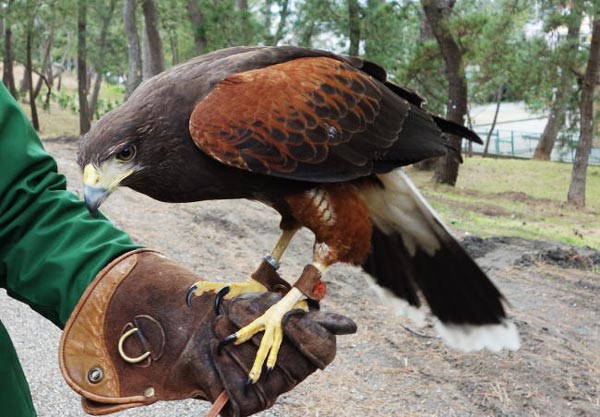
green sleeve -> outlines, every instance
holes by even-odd
[[[0,81],[0,287],[6,288],[9,295],[24,302],[62,328],[79,298],[89,283],[100,270],[118,255],[137,247],[124,232],[116,228],[105,218],[92,219],[82,201],[72,193],[66,190],[66,179],[58,173],[55,161],[44,149],[36,133],[17,104]]]

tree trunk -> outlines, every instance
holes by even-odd
[[[12,45],[12,31],[10,26],[6,25],[5,30],[3,67],[3,81],[7,88],[15,99],[19,98],[18,97],[18,91],[16,87],[14,76],[13,66]]]
[[[87,98],[87,74],[86,51],[86,36],[87,14],[87,0],[79,0],[78,5],[78,36],[77,59],[78,90],[79,108],[79,114],[80,134],[82,135],[89,131],[90,127],[90,123]]]
[[[113,16],[117,1],[115,0],[111,0],[109,7],[105,14],[102,15],[101,20],[101,27],[99,41],[98,40],[99,45],[98,58],[94,65],[96,74],[94,85],[89,103],[89,114],[90,120],[93,120],[97,105],[99,93],[103,76],[104,58],[106,53],[107,39],[109,26]]]
[[[423,42],[431,40],[435,40],[435,37],[425,14],[423,13],[420,18],[420,37],[419,35],[420,42]],[[431,158],[418,162],[413,165],[417,170],[424,171],[433,171],[438,161],[439,157],[434,157],[436,158]]]
[[[487,135],[483,152],[483,157],[487,156],[492,135],[496,125],[501,103],[503,97],[504,85],[501,84],[498,89],[496,96],[496,106],[495,111],[490,129]]]
[[[179,54],[177,44],[177,34],[176,29],[172,26],[166,29],[168,37],[169,37],[169,41],[171,53],[172,58],[171,63],[172,66],[177,65],[179,62]]]
[[[4,46],[3,69],[3,76],[2,80],[11,94],[16,100],[18,97],[18,92],[15,83],[13,67],[12,37],[11,22],[9,18],[9,13],[12,1],[8,1],[6,7],[4,17]]]
[[[600,17],[596,17],[593,23],[593,30],[588,62],[583,80],[582,87],[580,107],[580,130],[579,143],[576,151],[575,160],[573,166],[571,182],[568,192],[568,202],[578,207],[585,207],[585,198],[586,176],[588,161],[595,129],[594,116],[594,96],[595,88],[597,84],[600,64]]]
[[[52,88],[54,85],[54,75],[53,64],[51,61],[47,68],[46,73],[46,78],[48,82],[48,83]]]
[[[146,23],[145,20],[142,24],[142,37],[141,48],[142,54],[141,52],[142,60],[142,79],[146,80],[152,77],[153,73],[152,72],[151,63],[152,57],[151,59],[150,43],[147,32],[146,27]]]
[[[125,99],[128,98],[142,81],[142,71],[140,45],[137,27],[136,14],[136,0],[124,0],[123,11],[123,18],[125,31],[127,40],[128,52],[128,70]]]
[[[55,29],[54,26],[51,26],[50,31],[48,38],[45,42],[43,56],[41,65],[40,70],[40,75],[38,81],[34,90],[34,100],[38,96],[41,90],[42,85],[45,81],[49,84],[47,80],[48,79],[44,80],[43,74],[47,73],[48,67],[51,66],[50,55],[54,38]]]
[[[348,12],[349,42],[349,47],[348,54],[352,56],[359,56],[360,38],[361,34],[360,29],[360,8],[358,0],[347,0]]]
[[[25,73],[24,73],[18,88],[18,94],[21,95],[27,94],[30,88],[29,81],[30,83],[29,79]]]
[[[565,114],[567,106],[567,99],[564,95],[562,82],[556,93],[556,96],[550,110],[549,116],[541,137],[533,154],[532,159],[537,160],[542,160],[546,161],[550,160],[551,154],[555,144],[559,132],[563,126],[565,121]]]
[[[26,35],[26,67],[24,76],[27,80],[28,89],[31,112],[31,116],[32,124],[35,130],[39,132],[40,128],[33,88],[32,73],[32,38],[33,19],[31,19],[29,28]]]
[[[555,97],[551,107],[549,117],[539,142],[534,152],[532,159],[549,161],[558,135],[564,124],[569,97],[573,94],[571,86],[573,81],[573,77],[568,65],[576,61],[576,55],[578,52],[580,30],[583,14],[583,9],[576,7],[571,7],[568,23],[568,31],[566,41],[570,48],[568,53],[571,58],[567,60],[567,65],[557,69],[561,71]]]
[[[92,93],[89,100],[89,116],[91,122],[94,119],[100,90],[102,82],[103,76],[102,72],[96,72],[96,77],[95,75]]]
[[[165,69],[165,64],[164,53],[159,31],[158,18],[158,12],[154,0],[142,0],[142,8],[144,16],[144,33],[145,37],[144,41],[147,48],[147,52],[148,61],[143,61],[142,64],[148,68],[144,70],[145,74],[144,79],[146,79],[146,75],[154,76],[164,71]]]
[[[188,0],[187,7],[188,13],[192,26],[196,50],[197,55],[201,55],[205,53],[207,44],[206,31],[204,24],[204,16],[200,8],[197,0]]]
[[[241,41],[243,45],[250,45],[252,42],[252,33],[250,25],[250,14],[248,4],[248,0],[237,0],[237,4],[238,10],[240,14],[241,36]]]
[[[64,51],[62,56],[60,62],[53,64],[58,66],[58,71],[54,73],[52,69],[53,65],[50,66],[52,74],[52,77],[48,77],[49,82],[52,86],[54,83],[54,79],[58,77],[57,87],[57,91],[60,91],[62,86],[62,79],[61,75],[66,69],[68,59],[69,55],[69,51],[71,50],[72,39],[71,32],[67,32],[67,40],[65,48],[64,46]]]
[[[446,118],[462,125],[467,111],[467,86],[462,55],[461,51],[449,28],[448,20],[456,0],[421,0],[426,16],[436,39],[445,63],[445,71],[448,82],[448,100],[446,114]],[[458,174],[459,162],[454,156],[449,154],[438,161],[434,177],[437,182],[455,186]],[[449,144],[460,153],[462,138],[449,134]]]

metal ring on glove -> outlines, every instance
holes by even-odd
[[[135,364],[140,362],[146,359],[151,353],[148,351],[134,358],[130,357],[124,352],[123,347],[124,341],[131,335],[139,330],[137,327],[133,327],[122,335],[119,340],[118,345],[118,351],[123,360],[129,363]]]

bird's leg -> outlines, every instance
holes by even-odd
[[[276,291],[287,292],[289,285],[279,277],[276,271],[279,266],[279,261],[298,229],[298,228],[283,229],[283,230],[274,248],[269,255],[267,255],[255,273],[252,274],[252,278],[241,282],[233,283],[216,282],[200,281],[192,285],[188,290],[186,296],[186,301],[189,307],[193,296],[198,296],[206,292],[216,292],[215,305],[215,310],[218,315],[220,303],[223,298],[227,299],[248,293],[257,292]]]
[[[255,280],[266,286],[271,291],[287,292],[289,286],[280,278],[276,272],[280,265],[280,260],[292,239],[299,229],[297,226],[293,228],[283,228],[280,236],[276,244],[271,253],[266,255],[264,259],[255,272],[250,276]],[[279,291],[281,290],[280,286],[283,286],[285,291]]]
[[[307,295],[315,300],[324,297],[324,284],[319,278],[327,266],[316,260],[305,267],[302,274],[294,286],[282,299],[272,306],[262,315],[246,326],[222,340],[219,346],[219,351],[226,345],[232,343],[237,345],[246,342],[259,332],[264,331],[253,365],[249,373],[248,384],[256,383],[261,376],[263,365],[266,365],[267,374],[274,368],[283,338],[283,326],[282,321],[285,314],[295,308],[308,309],[306,299]]]
[[[271,252],[271,256],[278,262],[280,261],[282,256],[289,245],[292,239],[298,231],[298,228],[292,228],[290,229],[283,229],[281,234],[274,248]]]

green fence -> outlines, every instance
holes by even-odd
[[[531,158],[536,148],[542,134],[527,132],[522,132],[510,130],[501,130],[497,129],[492,132],[488,149],[488,154],[494,155],[528,159]],[[578,144],[578,138],[574,136],[566,139],[563,138],[556,143],[551,156],[552,161],[556,161],[572,163],[574,161],[576,149]],[[591,148],[589,163],[593,165],[600,165],[600,148]],[[476,144],[472,143],[472,151],[475,153],[483,153],[484,145]],[[485,142],[489,131],[484,131],[476,128],[475,130]],[[463,145],[466,151],[469,144],[463,141]]]

